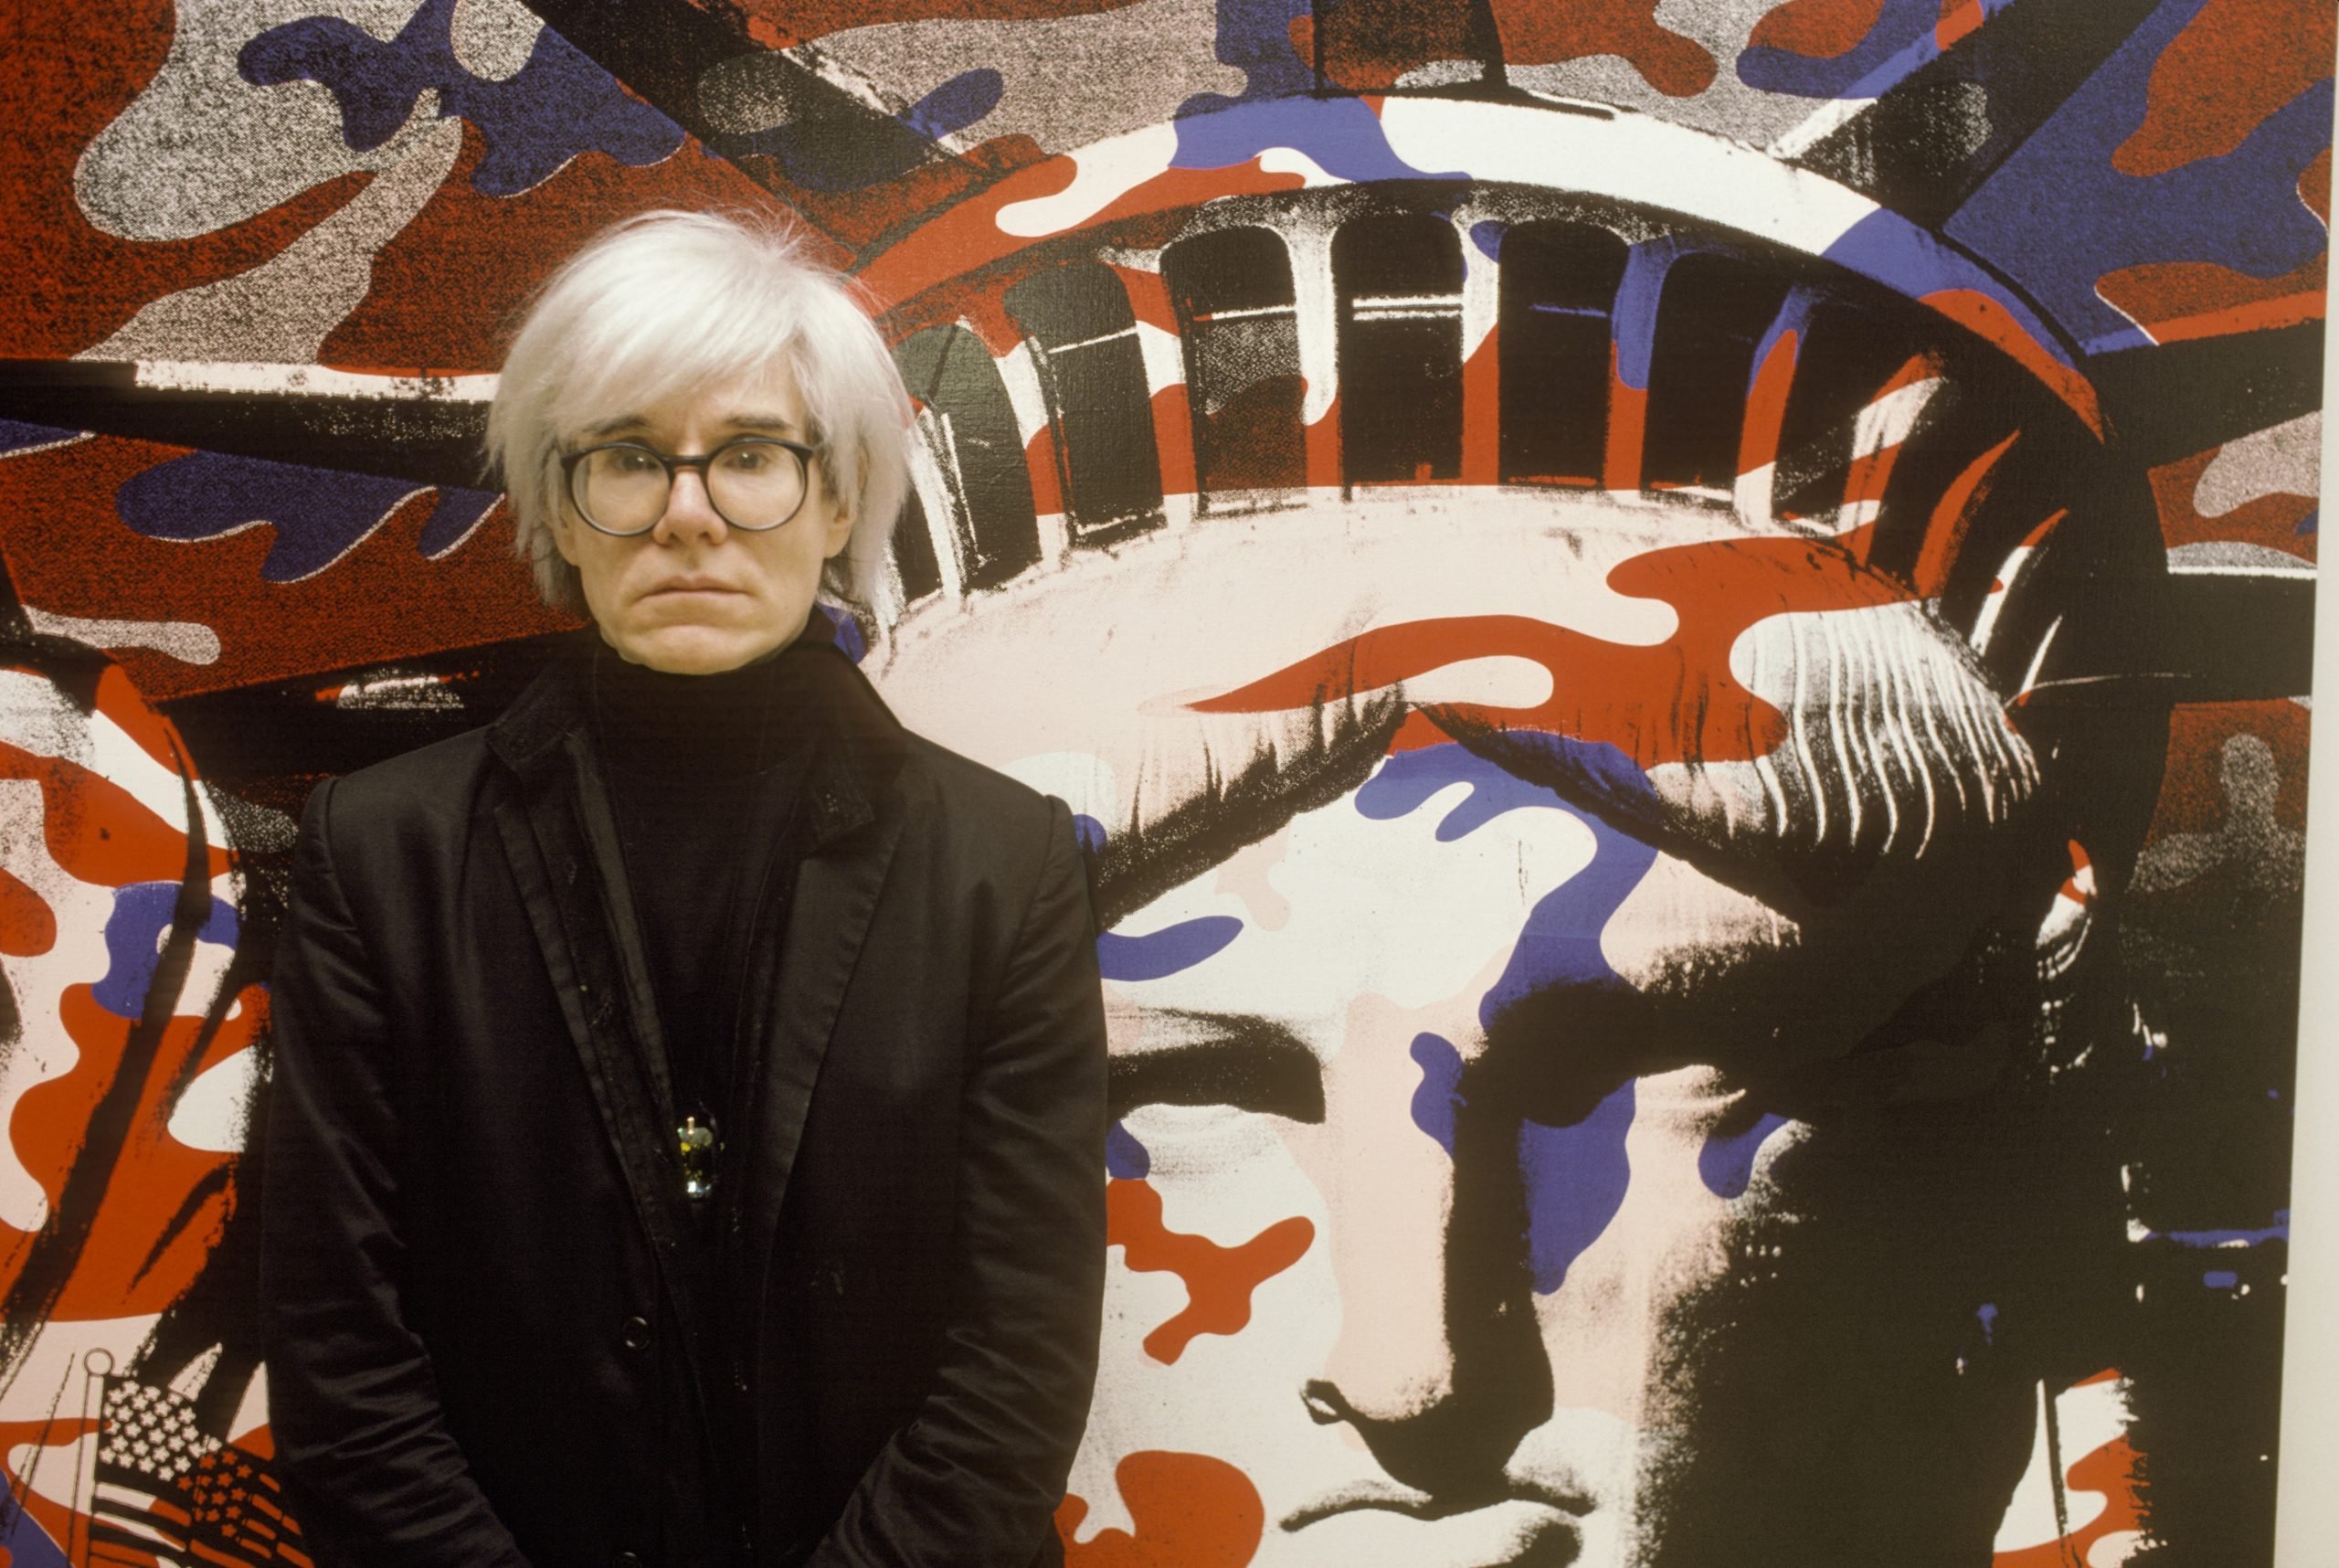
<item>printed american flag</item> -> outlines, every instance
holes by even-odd
[[[284,1510],[279,1484],[263,1458],[200,1432],[190,1403],[168,1389],[122,1380],[108,1380],[103,1400],[88,1563],[195,1568],[217,1564],[285,1564],[312,1568],[297,1526]]]

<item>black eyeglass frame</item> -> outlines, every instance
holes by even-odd
[[[664,514],[664,508],[645,526],[631,530],[614,530],[593,519],[576,488],[578,464],[597,453],[612,450],[640,451],[658,461],[665,471],[669,500],[677,470],[698,470],[709,505],[728,527],[754,533],[770,532],[785,525],[799,514],[810,493],[819,447],[774,436],[750,434],[732,437],[700,456],[668,454],[640,441],[604,442],[560,456],[564,494],[585,524],[608,536],[622,538],[639,537],[653,531]],[[709,472],[710,466],[730,450],[746,445],[772,445],[793,452],[803,473],[804,484],[794,509],[774,523],[750,525],[733,520],[715,500]]]

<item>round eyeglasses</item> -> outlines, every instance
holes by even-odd
[[[669,455],[639,442],[614,442],[593,447],[561,458],[569,498],[587,524],[614,536],[634,536],[651,531],[666,511],[676,470],[699,470],[712,509],[731,527],[760,533],[788,523],[800,508],[809,492],[809,461],[817,448],[773,437],[742,436],[725,441],[703,456]]]

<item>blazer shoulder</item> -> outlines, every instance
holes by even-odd
[[[912,733],[908,736],[907,762],[932,784],[937,810],[946,821],[966,823],[999,839],[1011,854],[1037,853],[1044,847],[1053,814],[1064,803],[1005,774]]]
[[[450,823],[470,814],[492,760],[483,728],[468,731],[336,777],[333,781],[332,811],[335,834],[391,832]]]

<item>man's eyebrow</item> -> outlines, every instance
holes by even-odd
[[[1316,1054],[1285,1025],[1255,1016],[1159,1012],[1147,1017],[1180,1037],[1174,1043],[1113,1056],[1109,1061],[1108,1114],[1114,1120],[1144,1105],[1225,1106],[1318,1124],[1326,1117],[1321,1065]]]
[[[728,415],[720,423],[726,429],[779,431],[792,436],[800,435],[801,429],[796,421],[783,414],[752,410]],[[584,432],[589,437],[608,436],[641,428],[648,423],[647,416],[632,412],[593,422]]]
[[[758,412],[743,412],[727,416],[723,423],[729,428],[779,430],[792,435],[800,434],[800,428],[796,421],[782,414]]]

